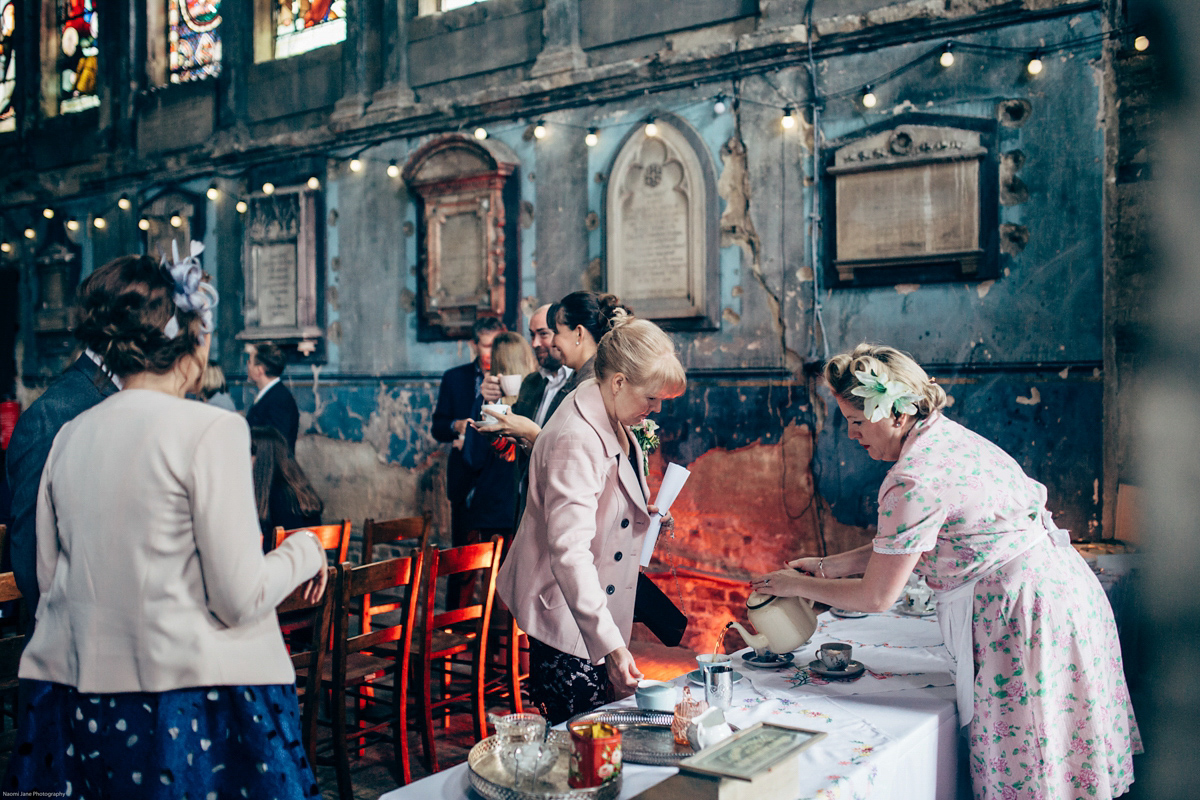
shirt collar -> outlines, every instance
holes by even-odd
[[[84,354],[98,366],[101,370],[113,383],[119,391],[124,388],[124,381],[113,373],[104,362],[100,355],[95,352],[90,348],[85,348]]]
[[[254,403],[256,403],[271,389],[280,382],[280,376],[273,379],[261,389],[260,389],[255,398]]]

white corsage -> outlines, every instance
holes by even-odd
[[[657,422],[648,418],[635,425],[631,426],[631,430],[637,440],[642,454],[644,470],[644,474],[649,475],[648,456],[660,446],[660,439],[656,432],[658,428]]]
[[[176,284],[173,299],[178,309],[197,313],[201,320],[201,329],[204,334],[212,333],[215,328],[213,312],[219,301],[219,295],[211,284],[202,280],[203,272],[199,257],[205,248],[201,242],[193,240],[190,245],[190,252],[187,258],[180,260],[177,243],[172,240],[172,257],[169,261],[165,254],[162,258],[162,266]],[[163,332],[167,337],[173,339],[178,335],[180,329],[177,317],[174,314],[164,327]]]
[[[880,377],[873,371],[855,371],[855,376],[861,385],[851,389],[851,394],[864,398],[864,416],[871,422],[876,422],[893,412],[914,415],[919,412],[915,403],[919,398],[904,384],[897,381],[886,381]]]

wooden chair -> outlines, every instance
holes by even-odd
[[[403,542],[423,553],[428,545],[431,528],[429,515],[418,517],[409,517],[378,521],[366,519],[363,525],[363,546],[361,563],[366,564],[374,562],[374,545],[392,542]],[[373,598],[368,594],[362,598],[363,631],[368,630],[372,624],[372,617],[377,614],[394,612],[403,608],[403,601],[392,595],[389,603],[382,597]]]
[[[485,686],[485,697],[506,696],[512,713],[524,712],[524,701],[522,695],[522,683],[528,679],[527,667],[522,671],[522,656],[528,665],[528,637],[517,625],[515,618],[502,602],[495,602],[493,611],[492,628],[495,644],[493,651],[496,655],[490,660]]]
[[[350,542],[352,525],[350,521],[345,519],[342,523],[319,525],[287,530],[281,527],[275,527],[275,547],[279,546],[285,538],[303,530],[311,530],[318,538],[326,551],[336,551],[336,564],[340,564],[346,561]]]
[[[291,593],[276,609],[282,625],[286,622],[289,632],[289,649],[292,663],[297,673],[297,690],[301,703],[301,723],[305,750],[311,765],[315,768],[316,729],[320,696],[320,677],[325,664],[336,592],[336,568],[329,567],[326,589],[321,599],[314,603],[307,602],[302,596],[306,582]]]
[[[340,798],[352,800],[353,792],[349,764],[349,750],[365,747],[367,738],[390,740],[393,746],[396,772],[403,786],[412,781],[408,743],[407,704],[411,656],[424,552],[417,550],[412,555],[355,567],[345,562],[339,568],[332,665],[326,669],[326,684],[332,688],[331,710],[333,734],[332,741]],[[365,599],[373,593],[403,588],[405,598],[403,619],[391,625],[374,629],[355,626],[353,609],[361,602],[374,612]],[[356,713],[353,728],[347,722],[347,699],[353,699],[357,705],[376,702],[374,692],[391,694],[390,713],[383,721],[363,722],[361,713]],[[390,678],[390,685],[380,683],[383,678]]]
[[[26,636],[23,633],[3,636],[0,640],[0,696],[7,698],[11,697],[13,706],[13,727],[0,733],[0,752],[9,752],[15,744],[17,733],[17,723],[16,694],[18,686],[18,672],[20,659],[26,642]],[[23,596],[17,588],[13,572],[0,573],[0,603],[18,600]]]
[[[495,536],[488,542],[443,550],[431,547],[426,554],[426,577],[421,590],[423,627],[421,641],[414,655],[418,673],[418,703],[421,713],[422,737],[427,767],[431,773],[439,770],[433,724],[434,718],[462,712],[464,706],[469,708],[476,738],[481,740],[487,735],[485,697],[488,660],[488,646],[496,579],[503,547],[501,537]],[[439,579],[455,576],[461,578],[472,574],[479,577],[477,591],[470,601],[458,602],[446,592],[446,610],[438,614],[435,608]],[[434,697],[435,678],[440,691],[438,698]],[[461,687],[464,677],[468,685]]]

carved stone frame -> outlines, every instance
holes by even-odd
[[[248,196],[249,210],[245,217],[243,268],[245,280],[243,308],[244,329],[237,334],[237,339],[250,342],[265,341],[292,345],[304,356],[312,356],[323,340],[324,332],[321,326],[321,302],[318,279],[322,262],[322,235],[323,207],[321,191],[301,186],[278,187],[270,196],[258,191]],[[294,324],[262,324],[261,293],[255,265],[260,248],[291,243],[295,245],[296,316]],[[296,203],[296,217],[294,230],[271,230],[256,223],[261,214],[268,214],[271,206],[283,202]]]
[[[423,341],[470,338],[475,319],[484,316],[500,317],[510,328],[514,327],[519,286],[516,225],[517,157],[502,144],[490,141],[480,142],[464,135],[454,134],[437,138],[418,150],[409,160],[402,175],[418,201],[419,245],[418,293],[419,297],[418,340]],[[466,265],[466,272],[447,270],[447,231],[459,228],[464,219],[479,238],[476,265]]]
[[[827,284],[833,288],[911,283],[988,280],[999,276],[998,124],[996,120],[923,114],[907,114],[869,127],[825,145],[823,159],[824,268]],[[952,176],[961,178],[964,185],[958,188],[966,199],[958,219],[962,230],[974,229],[973,241],[960,240],[958,247],[928,246],[953,223],[937,219],[909,239],[924,241],[927,246],[915,253],[911,240],[907,248],[893,247],[890,253],[885,241],[871,257],[839,252],[839,235],[864,240],[874,236],[888,238],[887,219],[878,218],[879,228],[868,220],[848,220],[849,214],[839,215],[839,193],[854,191],[862,196],[878,186],[871,196],[887,198],[896,194],[886,190],[887,180],[899,181],[920,175],[931,181]],[[919,198],[907,196],[897,201],[907,208],[920,207]],[[916,224],[910,217],[899,224]]]
[[[171,249],[169,243],[172,239],[178,243],[180,255],[187,255],[191,240],[203,240],[206,228],[206,200],[202,196],[175,186],[171,186],[142,200],[139,206],[139,217],[149,222],[149,228],[141,233],[144,252],[156,260],[165,255],[171,256]],[[173,216],[180,216],[180,226],[172,226],[170,222]]]
[[[692,195],[688,210],[689,242],[687,289],[685,295],[669,298],[639,297],[637,284],[622,279],[622,252],[614,243],[620,234],[621,217],[613,210],[621,197],[621,187],[616,186],[614,180],[638,155],[638,151],[646,136],[643,124],[639,123],[625,136],[610,167],[604,189],[605,234],[604,239],[605,288],[630,305],[638,316],[654,320],[667,330],[715,330],[720,328],[719,312],[720,269],[719,264],[719,210],[715,168],[704,141],[686,121],[670,113],[660,112],[655,117],[660,139],[679,156],[684,169],[684,186]]]

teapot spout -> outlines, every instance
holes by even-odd
[[[768,638],[763,634],[752,634],[742,625],[736,621],[732,621],[727,624],[726,629],[733,628],[738,632],[748,646],[754,648],[757,654],[761,654],[768,649],[769,645]]]

